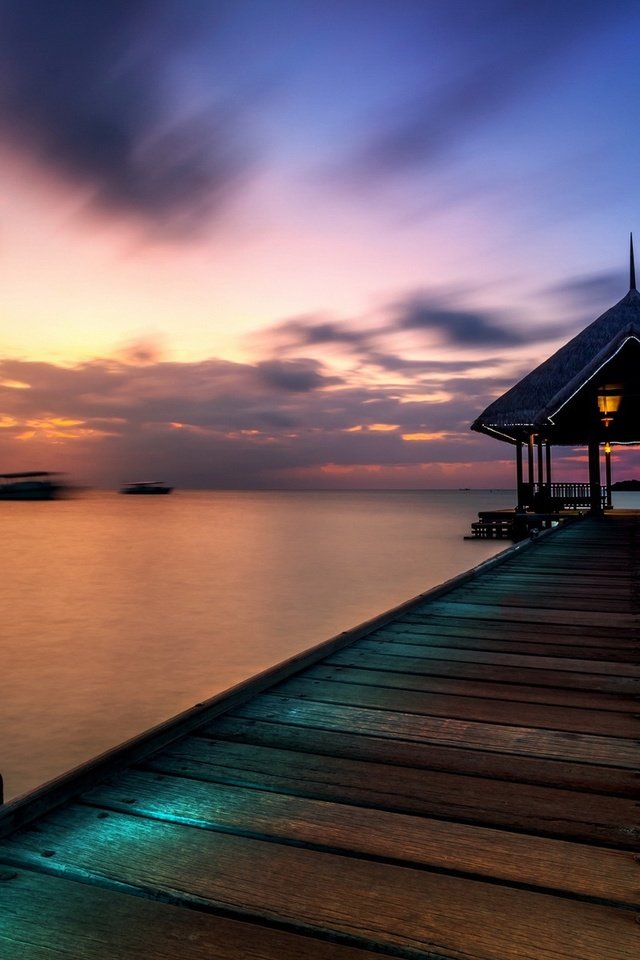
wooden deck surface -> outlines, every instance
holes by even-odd
[[[636,960],[640,955],[640,588],[640,517],[625,515],[580,521],[511,551],[508,558],[399,610],[395,615],[319,650],[301,669],[284,669],[151,738],[6,809],[0,821],[0,956],[5,960],[368,960],[384,956],[441,960]]]

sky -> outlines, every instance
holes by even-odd
[[[511,487],[516,480],[512,447],[468,430],[477,413],[628,292],[628,232],[640,229],[637,174],[640,2],[631,0],[221,0],[0,0],[0,470],[61,469],[74,483],[110,488],[128,480],[159,478],[183,488],[368,488]],[[556,451],[556,479],[586,479],[585,450]],[[640,452],[614,453],[614,479],[640,474]]]

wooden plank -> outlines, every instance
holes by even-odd
[[[534,656],[545,656],[573,658],[580,654],[585,655],[591,660],[603,660],[638,664],[639,657],[637,644],[630,644],[626,647],[613,647],[605,648],[590,646],[586,650],[578,644],[569,645],[559,642],[553,643],[548,637],[543,641],[524,640],[514,632],[510,638],[492,639],[475,634],[471,628],[466,631],[466,636],[461,629],[458,636],[436,630],[422,630],[416,625],[399,626],[393,625],[385,629],[373,632],[368,639],[391,643],[397,641],[429,646],[434,644],[454,649],[476,649],[490,651],[518,653]]]
[[[588,555],[581,556],[577,553],[572,553],[568,555],[548,552],[545,551],[544,558],[530,560],[524,557],[510,567],[507,575],[518,574],[534,576],[538,575],[557,576],[564,577],[573,575],[577,578],[589,578],[597,584],[602,582],[603,574],[601,558]],[[633,572],[629,564],[629,557],[614,562],[608,553],[606,574],[607,580],[614,582],[628,582],[633,580]]]
[[[640,810],[634,800],[591,793],[587,795],[573,791],[428,770],[415,769],[379,762],[364,761],[251,744],[190,737],[148,759],[143,768],[159,773],[288,793],[294,795],[478,824],[628,848],[640,841]]]
[[[394,766],[409,766],[419,770],[431,770],[579,791],[599,793],[637,799],[638,789],[637,772],[603,765],[576,763],[569,761],[498,753],[467,747],[455,747],[435,742],[396,740],[350,731],[295,726],[277,722],[228,716],[221,719],[208,731],[213,738],[223,737],[234,741],[360,760],[370,760]]]
[[[622,696],[634,697],[640,695],[640,677],[611,676],[595,673],[577,673],[566,670],[524,670],[520,667],[496,663],[494,657],[480,663],[470,655],[460,657],[460,651],[449,651],[447,647],[439,647],[437,659],[423,656],[421,651],[413,648],[410,653],[400,653],[396,644],[387,648],[386,654],[377,653],[366,646],[367,641],[363,641],[325,659],[323,663],[338,666],[355,666],[386,670],[398,670],[404,673],[414,673],[437,677],[454,677],[472,680],[487,680],[503,683],[525,683],[530,686],[549,687],[574,690],[590,690]]]
[[[522,558],[522,562],[506,564],[499,570],[495,572],[493,579],[501,581],[525,577],[550,579],[550,573],[553,580],[563,584],[574,582],[578,583],[589,582],[595,587],[607,589],[611,587],[632,586],[634,582],[633,571],[626,559],[616,567],[607,563],[606,580],[603,576],[602,564],[596,559],[585,564],[576,556],[571,556],[569,565],[563,560],[546,557],[535,562],[527,562],[526,558]]]
[[[483,680],[434,677],[415,672],[395,671],[395,660],[386,662],[390,669],[382,669],[380,664],[385,663],[384,658],[379,658],[380,663],[369,670],[360,666],[336,666],[320,664],[307,670],[303,675],[305,679],[342,680],[375,686],[395,687],[399,689],[489,699],[493,701],[508,701],[554,705],[559,706],[637,714],[640,708],[637,700],[630,696],[617,696],[613,694],[601,694],[591,691],[560,689],[514,683],[502,683]]]
[[[638,665],[603,661],[595,661],[584,658],[567,658],[546,656],[532,656],[479,650],[457,649],[446,646],[407,644],[397,641],[390,643],[373,640],[358,641],[357,650],[365,656],[370,652],[392,656],[413,656],[428,659],[439,659],[456,660],[477,664],[492,664],[529,669],[534,676],[537,670],[554,670],[560,672],[577,674],[581,673],[622,677],[640,683],[640,669]]]
[[[573,612],[579,614],[578,622],[601,624],[629,624],[635,611],[631,600],[627,603],[617,600],[607,600],[599,596],[595,597],[572,598],[565,593],[537,592],[533,589],[528,592],[504,591],[487,586],[483,589],[458,591],[448,600],[449,605],[486,607],[492,610],[496,608],[500,609],[505,620],[511,618],[511,611],[526,612],[527,620],[535,623],[541,611],[541,622],[549,620],[556,623],[575,622]]]
[[[0,864],[0,874],[10,878],[0,883],[0,956],[5,960],[162,960],[285,960],[378,960],[379,954],[288,932],[194,910],[185,911],[177,906],[23,869],[16,870]]]
[[[590,690],[622,696],[640,696],[640,678],[612,676],[595,673],[576,673],[560,670],[529,669],[495,662],[495,658],[489,657],[480,662],[472,656],[442,648],[437,651],[438,659],[425,656],[414,648],[408,653],[402,653],[396,644],[387,648],[385,654],[378,654],[365,646],[363,641],[323,660],[324,664],[340,666],[362,666],[385,670],[394,669],[404,672],[413,672],[429,676],[492,681],[504,683],[524,683],[531,686],[549,687],[561,689]]]
[[[546,624],[542,633],[536,624],[520,623],[516,626],[512,623],[493,620],[471,621],[465,618],[441,617],[434,615],[405,614],[388,624],[384,629],[373,631],[369,636],[389,630],[424,631],[425,635],[446,636],[463,636],[472,635],[494,639],[505,639],[513,637],[526,641],[531,640],[541,643],[552,643],[561,642],[567,644],[600,648],[627,648],[638,649],[638,639],[636,627],[625,631],[618,627],[614,633],[608,628],[589,628],[582,626],[571,628],[570,624],[556,627],[552,624]]]
[[[508,597],[517,598],[520,604],[527,605],[527,600],[532,597],[564,598],[568,607],[587,598],[599,603],[603,601],[610,605],[619,605],[621,611],[628,611],[633,595],[633,585],[627,585],[623,587],[610,585],[606,582],[598,586],[590,583],[582,584],[574,578],[557,579],[546,576],[529,576],[507,577],[498,575],[494,578],[476,581],[461,587],[455,592],[466,599],[475,594],[493,594]]]
[[[630,906],[637,905],[640,868],[631,850],[625,851],[452,822],[363,807],[222,784],[215,784],[132,770],[117,777],[114,782],[84,793],[82,800],[98,808],[197,827],[298,844],[332,852],[345,853],[488,878]]]
[[[593,623],[607,624],[609,618],[613,618],[613,624],[630,623],[630,618],[636,611],[632,600],[624,601],[617,599],[608,600],[602,596],[586,595],[577,597],[565,592],[547,591],[531,589],[527,591],[501,590],[487,585],[481,589],[458,591],[450,599],[449,603],[482,605],[502,608],[504,616],[508,618],[509,614],[504,612],[505,608],[530,611],[528,615],[531,622],[536,622],[537,611],[543,610],[546,618],[551,618],[556,612],[560,615],[553,622],[561,622],[575,611],[582,616],[593,614]]]
[[[478,697],[454,696],[388,687],[381,685],[359,684],[346,673],[338,680],[300,677],[291,679],[273,688],[273,695],[298,698],[313,702],[372,708],[428,716],[524,726],[533,728],[596,734],[602,736],[636,739],[640,736],[640,722],[635,715],[602,711],[486,699]]]
[[[556,571],[551,575],[547,569],[536,571],[530,568],[526,571],[518,565],[497,571],[491,579],[492,584],[502,587],[525,587],[532,584],[535,588],[552,588],[556,586],[562,591],[574,591],[578,594],[588,590],[602,594],[607,597],[615,596],[626,597],[632,595],[635,585],[635,581],[631,570],[627,569],[626,573],[619,573],[615,576],[603,576],[601,571],[576,570],[572,565]]]
[[[588,624],[573,624],[569,623],[555,624],[551,621],[545,623],[545,633],[554,633],[574,639],[584,636],[593,640],[599,639],[604,643],[613,640],[617,642],[632,642],[637,639],[637,626],[632,617],[629,623],[617,625],[616,634],[612,637],[610,625]],[[408,610],[385,624],[380,625],[379,629],[392,624],[417,623],[445,628],[469,627],[469,617],[462,611],[454,611],[444,614],[423,606],[420,610]],[[478,630],[498,631],[497,637],[502,632],[516,629],[524,636],[535,633],[539,628],[538,622],[519,619],[516,627],[511,621],[500,618],[486,618],[477,623]]]
[[[604,571],[601,565],[592,569],[579,567],[580,555],[574,551],[569,551],[566,557],[556,561],[557,572],[550,577],[548,571],[547,558],[552,565],[554,561],[541,554],[537,563],[529,562],[526,576],[534,581],[558,580],[569,585],[573,583],[580,585],[582,579],[589,579],[604,590],[626,588],[633,584],[632,568],[629,563],[630,555],[627,551],[617,570],[612,571],[614,575],[609,579],[609,570]],[[500,582],[521,577],[523,566],[517,561],[504,564],[490,579],[494,582]],[[596,548],[595,553],[599,552]]]
[[[584,648],[600,650],[634,650],[639,653],[637,632],[634,628],[625,633],[617,627],[615,632],[603,629],[599,632],[591,632],[584,627],[576,627],[573,632],[567,627],[554,628],[552,624],[546,625],[543,632],[538,627],[492,620],[486,620],[471,623],[468,619],[452,617],[421,616],[408,614],[388,624],[382,629],[373,631],[368,636],[392,634],[397,632],[408,633],[421,633],[426,637],[461,637],[474,636],[481,639],[509,641],[513,640],[523,643],[535,643],[553,645],[557,643]]]
[[[569,554],[579,559],[589,559],[594,561],[599,570],[603,570],[602,555],[592,549],[592,540],[583,533],[582,537],[567,537],[566,531],[558,536],[550,537],[545,537],[544,545],[542,549],[540,540],[536,543],[526,562],[538,563],[544,566],[548,558],[562,558]],[[631,535],[626,535],[619,515],[612,519],[616,526],[612,537],[608,539],[607,548],[607,569],[609,569],[609,555],[612,563],[619,563],[621,553],[624,559],[628,558],[634,535],[632,529],[626,532]],[[603,541],[598,546],[603,547]]]
[[[566,624],[601,625],[614,629],[619,625],[623,627],[627,626],[632,622],[636,622],[635,615],[620,613],[614,611],[603,613],[586,609],[564,610],[561,605],[557,608],[535,606],[531,607],[507,606],[497,604],[469,602],[451,597],[446,600],[442,599],[434,601],[428,611],[442,615],[448,615],[470,617],[476,619],[491,619],[516,622],[524,621],[538,624],[552,623],[558,625]],[[415,610],[424,612],[427,608],[423,605]],[[456,590],[456,598],[461,596]]]
[[[519,726],[430,717],[375,709],[323,704],[268,694],[263,694],[238,710],[235,716],[306,726],[355,732],[367,735],[436,743],[470,749],[474,748],[518,755],[535,756],[624,768],[637,769],[640,764],[640,743],[632,740],[550,730],[542,730]]]
[[[632,911],[575,899],[564,898],[438,873],[337,855],[113,813],[102,819],[94,808],[72,808],[50,816],[39,834],[26,832],[2,843],[2,853],[13,863],[42,863],[44,852],[49,871],[94,878],[105,886],[116,881],[145,896],[171,897],[175,902],[207,908],[220,908],[326,935],[336,934],[364,947],[372,943],[463,960],[500,960],[517,956],[519,960],[537,960],[553,951],[554,960],[629,960],[638,947],[639,931]]]

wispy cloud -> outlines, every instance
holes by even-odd
[[[251,163],[244,120],[248,108],[242,92],[227,85],[225,94],[200,96],[199,106],[187,109],[179,91],[178,69],[181,53],[208,22],[201,4],[180,4],[172,0],[111,0],[105,4],[84,1],[4,0],[0,7],[0,125],[17,147],[27,149],[47,167],[90,196],[92,204],[100,209],[136,217],[147,225],[177,232],[192,232],[225,202]]]
[[[573,277],[544,291],[544,294],[558,298],[572,309],[584,311],[588,310],[595,317],[600,309],[606,309],[623,297],[628,288],[629,276],[623,273],[610,271],[585,276]]]
[[[324,371],[316,361],[310,359],[242,364],[213,359],[196,363],[127,363],[121,360],[98,360],[72,367],[15,360],[0,361],[0,387],[3,415],[0,425],[0,455],[7,469],[65,469],[82,481],[115,484],[133,475],[163,474],[184,486],[268,486],[285,478],[288,470],[319,470],[326,464],[419,464],[443,458],[452,462],[482,456],[483,439],[467,433],[469,410],[491,394],[463,377],[449,387],[446,402],[412,399],[414,387],[385,384],[358,386]]]
[[[508,314],[503,310],[478,309],[465,305],[460,292],[441,289],[411,291],[380,307],[373,318],[331,319],[316,316],[298,317],[278,323],[261,331],[262,343],[280,351],[319,350],[325,347],[336,347],[363,363],[390,369],[428,364],[431,369],[460,370],[476,362],[471,355],[463,352],[491,349],[506,350],[559,338],[566,334],[566,325],[538,325],[530,323],[525,315]],[[388,342],[407,330],[425,335],[425,342],[434,337],[438,342],[461,348],[458,360],[444,361],[435,358],[425,361],[400,356],[388,349]],[[495,358],[483,358],[485,364],[495,363]]]
[[[396,325],[399,330],[434,331],[446,343],[464,348],[500,348],[505,349],[544,341],[560,337],[566,332],[566,326],[556,325],[535,326],[527,323],[525,317],[505,317],[504,311],[489,311],[465,308],[457,305],[455,297],[434,293],[419,293],[409,296],[396,307]]]
[[[400,306],[398,313],[397,323],[398,329],[424,331],[437,331],[447,343],[474,348],[481,347],[508,347],[520,344],[526,339],[520,331],[497,323],[494,317],[482,312],[446,307],[437,300],[418,296],[408,300]]]
[[[7,469],[63,469],[85,482],[115,485],[132,476],[164,476],[181,487],[262,487],[330,482],[336,475],[363,478],[359,471],[380,469],[379,483],[390,483],[391,472],[415,480],[418,471],[436,464],[470,464],[500,457],[487,439],[468,430],[474,417],[527,370],[523,350],[560,333],[556,327],[536,328],[503,313],[461,305],[461,293],[441,291],[412,292],[380,307],[371,317],[341,319],[316,316],[279,322],[254,341],[254,362],[233,362],[214,357],[201,361],[181,363],[166,359],[161,345],[149,340],[129,344],[112,357],[70,366],[14,359],[0,360],[0,456]],[[430,346],[433,340],[456,348],[452,359],[441,359]],[[414,355],[422,337],[427,345]]]
[[[414,90],[406,90],[391,109],[387,102],[380,113],[372,117],[370,130],[362,132],[360,143],[353,149],[347,167],[353,177],[374,182],[386,177],[401,175],[441,164],[454,147],[464,142],[499,112],[508,109],[561,53],[565,57],[572,44],[591,32],[599,23],[626,15],[632,7],[630,0],[605,8],[599,0],[567,0],[560,4],[551,1],[532,4],[513,3],[509,0],[462,0],[462,2],[423,5],[413,23],[419,35],[423,35],[426,46],[432,45],[435,34],[450,50],[449,63],[456,66],[448,73],[442,69],[434,80],[429,57],[425,58],[423,83],[416,79]]]

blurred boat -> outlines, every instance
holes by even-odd
[[[26,472],[0,474],[0,499],[11,500],[48,500],[57,497],[63,489],[62,484],[55,478],[59,475],[46,471],[28,471]]]
[[[119,492],[123,494],[147,495],[168,494],[174,489],[161,481],[138,481],[136,482],[129,482],[123,485]]]

